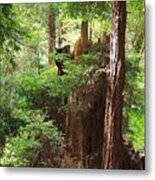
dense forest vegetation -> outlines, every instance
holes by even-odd
[[[80,2],[21,4],[1,4],[0,7],[0,166],[28,167],[83,168],[118,169],[145,169],[144,130],[144,37],[144,13],[145,9],[143,0],[136,0],[134,1],[94,2]]]

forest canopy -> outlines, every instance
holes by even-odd
[[[143,0],[136,0],[124,2],[119,1],[109,2],[104,1],[92,2],[37,3],[17,4],[0,4],[0,166],[49,167],[93,168],[114,169],[144,169],[145,145],[144,96],[145,44],[144,17],[145,9]],[[120,154],[116,159],[116,154]]]

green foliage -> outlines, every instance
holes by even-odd
[[[132,141],[134,146],[136,150],[144,150],[144,143],[145,131],[144,133],[145,128],[143,127],[145,127],[144,120],[144,115],[140,112],[135,109],[127,109],[126,112],[125,117],[130,120],[129,121],[128,128],[126,134],[127,138]]]
[[[5,143],[6,139],[6,136],[15,136],[18,132],[19,127],[24,126],[26,124],[23,118],[20,113],[20,117],[18,117],[17,113],[15,118],[14,116],[13,118],[12,113],[10,109],[6,109],[0,108],[0,148],[1,146],[0,151],[0,156],[2,152],[2,149],[1,149]]]
[[[3,148],[6,143],[6,137],[10,138],[12,137],[16,137],[19,133],[21,127],[25,127],[27,123],[30,124],[32,119],[32,123],[28,127],[36,125],[36,121],[34,125],[33,119],[38,116],[37,112],[34,116],[32,113],[32,109],[37,109],[42,112],[44,110],[39,108],[47,108],[45,107],[35,107],[35,103],[42,102],[42,101],[49,102],[51,101],[51,105],[47,103],[48,108],[55,108],[58,112],[58,107],[53,107],[55,106],[54,102],[56,101],[56,97],[58,97],[62,91],[61,87],[61,92],[57,92],[58,88],[56,84],[58,84],[58,79],[55,68],[38,75],[38,73],[35,77],[33,72],[23,72],[17,71],[13,76],[8,78],[4,77],[1,78],[1,91],[0,95],[1,99],[0,104],[0,146],[1,144],[0,153],[1,156]],[[43,89],[47,89],[48,88],[52,88],[47,91],[49,99],[44,99],[44,97],[41,93]],[[19,136],[17,141],[24,141],[23,136]],[[63,95],[59,97],[63,99]],[[46,112],[44,112],[44,116],[46,116]],[[46,129],[42,129],[42,131],[46,131]],[[40,127],[43,128],[44,126]],[[52,140],[55,141],[55,139]],[[45,133],[47,132],[42,132]]]
[[[144,147],[144,124],[145,126],[144,119],[144,1],[128,1],[127,4],[127,12],[128,10],[127,20],[126,41],[127,41],[126,46],[126,75],[125,79],[124,100],[124,124],[125,124],[123,128],[126,129],[125,135],[133,142],[133,144],[136,149],[143,149]]]
[[[2,48],[2,44],[8,37],[9,39],[9,36],[15,28],[15,21],[14,21],[12,16],[14,15],[13,11],[12,10],[12,5],[10,4],[11,5],[7,5],[3,4],[5,5],[0,5],[0,27],[1,25],[0,32],[1,35],[0,40],[0,48]]]
[[[14,55],[13,51],[11,50],[13,49],[16,51],[20,50],[19,42],[22,36],[26,36],[27,34],[26,28],[22,26],[18,20],[18,17],[19,15],[15,7],[11,4],[1,4],[0,7],[0,35],[1,33],[0,40],[0,48],[1,56],[3,52],[3,56],[11,62]]]
[[[64,17],[67,16],[75,18],[75,19],[80,18],[84,20],[91,20],[96,18],[103,19],[109,18],[109,13],[108,13],[110,10],[110,4],[106,2],[87,2],[83,3],[81,2],[73,3],[70,2],[66,3],[62,3],[62,7],[63,12],[62,12]]]
[[[91,60],[89,55],[83,57],[84,62],[77,65],[69,60],[65,60],[65,64],[66,70],[68,74],[61,77],[57,77],[57,70],[55,67],[51,67],[50,69],[43,72],[40,75],[30,70],[24,71],[26,72],[21,71],[17,71],[11,76],[5,77],[1,76],[1,92],[0,96],[2,101],[0,101],[0,125],[1,129],[0,133],[1,133],[0,139],[1,143],[1,155],[2,153],[3,147],[6,143],[6,137],[11,138],[9,137],[13,137],[16,139],[19,132],[20,127],[23,128],[27,125],[26,124],[31,122],[31,118],[33,120],[32,112],[33,108],[42,112],[47,119],[46,114],[54,108],[54,113],[66,110],[70,107],[64,106],[64,99],[69,96],[72,89],[78,87],[82,86],[86,81],[84,73],[89,65],[85,65]],[[22,136],[18,136],[18,141],[24,141]],[[67,57],[62,55],[62,59]]]
[[[144,73],[143,54],[135,53],[131,53],[130,51],[130,54],[127,54],[126,63],[126,75],[125,92],[125,100],[128,106],[133,106],[139,111],[144,114]]]
[[[44,122],[44,117],[43,117],[39,114],[37,112],[33,112],[29,118],[29,123],[24,127],[20,128],[18,136],[12,138],[8,138],[3,151],[3,156],[0,163],[4,166],[16,166],[14,167],[23,166],[33,166],[33,164],[35,164],[38,159],[38,157],[43,150],[44,153],[44,145],[48,143],[49,148],[52,153],[56,152],[62,140],[62,133],[59,132],[57,128],[53,125],[52,121],[46,122]]]

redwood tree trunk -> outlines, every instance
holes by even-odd
[[[50,66],[52,64],[52,60],[51,55],[55,47],[55,17],[54,10],[50,8],[49,7],[48,14],[48,23],[49,37],[49,58],[48,60]]]
[[[83,47],[83,51],[85,52],[88,46],[88,21],[82,21],[81,28],[81,38]]]
[[[63,164],[64,162],[65,167],[73,167],[82,168],[83,166],[83,162],[84,150],[83,146],[84,138],[84,133],[83,128],[84,130],[83,124],[83,120],[78,114],[78,112],[73,112],[75,111],[68,113],[67,117],[66,118],[66,143],[67,145]],[[84,53],[88,46],[88,21],[82,21],[81,28],[81,38],[76,42],[74,50],[74,57],[75,59]],[[77,107],[79,106],[78,95],[78,89],[74,89],[71,93],[70,97],[68,99],[68,103],[73,107]]]
[[[66,119],[65,126],[66,124],[65,131],[65,135],[66,133],[65,140],[66,146],[63,159],[62,164],[63,167],[72,168],[82,168],[83,166],[83,137],[84,139],[83,132],[83,119],[79,116],[78,111],[75,110],[67,113]],[[70,97],[68,98],[68,102],[72,107],[73,108],[78,107],[77,94],[76,90],[74,90],[73,92],[72,90]]]
[[[74,48],[73,55],[75,60],[76,59],[77,61],[78,57],[79,57],[87,50],[88,46],[88,21],[82,21],[81,26],[81,34],[80,38],[76,41]]]
[[[107,73],[107,78],[108,86],[107,93],[106,106],[104,124],[104,134],[103,157],[103,168],[108,169],[118,169],[122,168],[123,155],[122,134],[121,135],[122,129],[122,116],[123,98],[123,94],[122,96],[123,91],[125,72],[125,40],[126,18],[126,2],[124,1],[116,1],[112,2],[112,32],[110,42],[110,60],[109,69]]]
[[[58,44],[59,48],[61,48],[63,41],[62,37],[63,33],[63,23],[61,22],[59,22],[58,33]]]

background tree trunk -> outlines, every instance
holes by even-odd
[[[61,22],[59,22],[58,33],[58,47],[61,48],[62,48],[63,39],[62,34],[63,36],[63,23]]]
[[[48,12],[48,23],[49,37],[49,56],[48,61],[50,66],[52,64],[52,60],[51,55],[55,47],[55,14],[53,8],[52,10],[50,6]]]
[[[93,44],[92,38],[93,30],[90,26],[89,31],[88,44],[88,48],[90,48]]]
[[[106,107],[104,123],[104,134],[103,157],[103,168],[108,169],[117,169],[122,168],[123,151],[122,138],[122,113],[123,95],[122,97],[124,81],[125,73],[125,40],[126,18],[126,2],[124,1],[115,1],[113,2],[112,3],[112,30],[110,46],[110,68],[108,72],[107,73],[107,77],[108,87],[107,92]]]
[[[88,46],[88,21],[82,21],[81,28],[81,39],[83,46],[83,51],[85,52]]]
[[[88,21],[82,21],[81,26],[81,33],[80,37],[76,42],[74,46],[73,55],[74,59],[76,60],[82,55],[83,55],[86,50],[87,50],[88,46]]]

